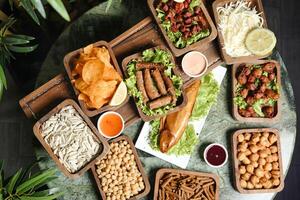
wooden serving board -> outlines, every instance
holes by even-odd
[[[38,119],[63,100],[67,98],[71,98],[76,99],[69,80],[66,74],[60,74],[19,101],[19,103],[28,118],[33,118]],[[147,17],[137,24],[120,35],[109,43],[111,46],[119,64],[121,64],[123,59],[128,56],[141,51],[145,49],[160,45],[167,46],[155,23],[151,17]],[[217,66],[223,63],[223,61],[220,55],[216,41],[209,43],[206,48],[200,47],[198,50],[202,52],[207,57],[209,65],[207,73]],[[137,109],[132,99],[126,104],[115,111],[122,115],[125,121],[125,127],[129,126],[141,119],[138,113]],[[191,78],[184,74],[181,68],[181,57],[176,57],[176,63],[186,86],[190,85],[196,78]],[[97,120],[94,117],[94,122]]]

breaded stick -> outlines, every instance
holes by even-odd
[[[152,69],[156,69],[157,68],[161,70],[165,67],[162,65],[163,64],[148,62],[137,62],[136,65],[136,70]]]
[[[172,99],[173,98],[169,95],[165,96],[164,96],[154,100],[150,102],[149,101],[149,105],[148,103],[150,109],[154,109],[159,108],[166,105],[171,103]]]
[[[149,99],[148,97],[144,86],[143,73],[142,71],[138,71],[136,72],[137,86],[139,90],[142,94],[143,98],[143,102],[146,103],[150,100]]]
[[[167,88],[167,90],[172,96],[172,103],[175,104],[176,104],[177,99],[175,89],[173,85],[173,84],[172,80],[163,73],[161,74],[165,84],[166,84]]]
[[[157,69],[153,69],[155,70],[151,71],[152,76],[160,93],[161,95],[165,95],[167,94],[167,90],[166,89],[165,84],[161,75],[160,71]]]
[[[153,81],[150,74],[150,70],[149,69],[145,69],[144,74],[144,79],[145,87],[148,97],[152,100],[157,98],[161,96],[160,95],[157,89],[154,85]]]

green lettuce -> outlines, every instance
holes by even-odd
[[[262,106],[265,104],[263,99],[261,99],[257,100],[253,105],[253,108],[256,114],[260,116],[260,117],[264,117],[265,116],[263,112],[262,111]]]
[[[136,104],[142,111],[145,115],[149,116],[158,115],[162,115],[173,108],[174,108],[175,104],[169,104],[165,106],[155,109],[151,110],[143,101],[142,93],[138,90],[136,80],[136,65],[137,61],[136,60],[132,60],[127,66],[127,70],[128,78],[124,80],[127,86],[129,95],[135,98]],[[142,52],[142,60],[144,61],[158,63],[163,64],[165,67],[164,73],[167,76],[172,80],[175,90],[176,94],[177,97],[182,95],[181,89],[183,82],[183,80],[179,76],[172,74],[172,70],[175,66],[171,61],[171,56],[167,51],[160,49],[157,48],[153,50],[146,50]]]
[[[172,155],[180,156],[183,155],[188,155],[192,153],[195,147],[198,142],[198,138],[195,132],[193,125],[188,125],[179,142],[170,149],[167,154]],[[159,131],[160,121],[158,120],[154,120],[150,122],[151,127],[151,131],[149,135],[150,144],[151,148],[157,151],[159,151]]]
[[[233,100],[236,105],[241,109],[246,109],[248,105],[244,98],[241,96],[235,96]]]
[[[192,0],[189,6],[190,10],[192,10],[193,12],[194,8],[195,7],[200,6],[201,1],[199,0]]]
[[[207,115],[212,105],[216,102],[218,93],[219,93],[219,86],[212,73],[205,75],[201,80],[201,84],[192,113],[191,120],[197,120]]]

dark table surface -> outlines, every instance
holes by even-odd
[[[16,171],[18,168],[23,167],[35,161],[34,150],[34,145],[36,142],[31,131],[33,122],[31,122],[26,118],[18,105],[18,100],[34,88],[32,83],[35,81],[31,79],[16,85],[17,81],[13,79],[11,75],[7,71],[8,84],[9,90],[5,94],[0,104],[0,159],[4,160],[6,164],[5,170],[8,175]],[[275,33],[278,40],[277,47],[288,69],[289,74],[294,90],[297,108],[297,113],[299,113],[300,107],[300,71],[299,67],[300,59],[300,19],[299,10],[300,2],[296,0],[264,0],[263,3],[267,15],[268,25]],[[292,162],[287,176],[285,180],[285,189],[277,195],[275,199],[286,200],[295,200],[300,199],[300,140],[298,135]],[[22,76],[32,77],[32,73],[38,71],[36,65],[31,68],[27,66],[26,73],[22,72]],[[299,120],[297,126],[299,131]],[[18,71],[17,68],[12,70]]]

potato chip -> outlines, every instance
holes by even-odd
[[[77,99],[83,101],[88,109],[98,109],[109,102],[114,94],[118,85],[122,80],[120,74],[118,73],[110,62],[110,57],[109,52],[106,47],[93,47],[93,45],[87,45],[83,50],[76,62],[73,70],[72,71],[72,75],[74,79],[72,82],[74,85],[80,92]]]
[[[102,79],[102,75],[105,67],[105,64],[99,60],[98,59],[94,59],[87,62],[86,63],[83,67],[82,72],[82,78],[86,83],[91,84],[91,83],[96,81]]]

